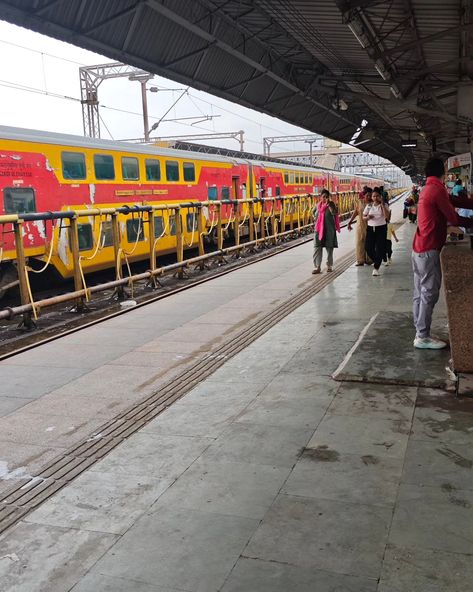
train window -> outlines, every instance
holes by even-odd
[[[294,179],[295,181],[294,174],[295,173],[291,173],[290,176],[290,184],[293,185],[294,185]]]
[[[126,221],[127,239],[129,243],[133,243],[137,241],[143,241],[145,238],[143,226],[143,220],[139,218],[133,218]]]
[[[166,175],[167,181],[175,182],[179,181],[179,163],[176,161],[166,161]]]
[[[184,181],[191,182],[195,181],[195,167],[194,163],[188,162],[183,162],[183,167]]]
[[[161,177],[160,162],[154,159],[145,159],[146,179],[149,181],[160,181]]]
[[[64,179],[80,180],[86,178],[86,169],[85,156],[83,153],[71,152],[62,152],[61,156],[62,162],[62,170]]]
[[[169,215],[169,235],[173,236],[176,235],[176,217],[174,213],[173,215]]]
[[[298,184],[300,184],[300,178],[299,174],[296,174],[295,177],[295,182],[296,186]]]
[[[154,219],[154,237],[157,238],[164,236],[164,224],[163,217],[161,216],[155,216]]]
[[[78,231],[78,235],[79,251],[84,251],[92,249],[94,244],[93,237],[93,231],[91,223],[85,223],[83,224],[78,224],[77,227]]]
[[[139,170],[138,159],[133,157],[122,157],[121,161],[122,171],[122,176],[124,180],[139,180]]]
[[[190,232],[196,231],[198,227],[198,217],[197,213],[193,212],[187,214],[187,231]]]
[[[309,176],[307,175],[305,175],[305,184],[307,185],[309,182]]]
[[[101,230],[100,244],[102,245],[102,248],[107,247],[113,246],[113,236],[112,221],[107,221],[102,223]]]
[[[115,179],[115,175],[114,166],[113,156],[109,155],[101,154],[94,154],[94,165],[95,175],[98,180],[111,180]]]
[[[35,196],[34,190],[31,188],[4,188],[4,209],[6,214],[24,213],[36,211]]]
[[[284,183],[287,185],[289,182],[289,175],[288,173],[284,173]]]
[[[227,186],[223,186],[225,187],[221,187],[221,200],[229,200],[230,198],[230,188]]]
[[[210,186],[212,187],[208,187],[208,200],[217,200],[218,198],[218,190],[216,186]]]
[[[276,185],[275,190],[275,194],[276,196],[280,196],[281,194],[281,190],[279,185]]]

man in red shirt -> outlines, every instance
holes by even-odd
[[[454,198],[449,195],[443,181],[445,176],[444,164],[442,160],[434,157],[428,160],[425,167],[426,183],[421,192],[418,207],[418,224],[413,242],[412,263],[414,275],[413,313],[416,332],[414,347],[422,349],[443,349],[447,344],[443,341],[431,337],[430,331],[433,309],[438,300],[442,278],[440,262],[440,252],[447,238],[447,225],[467,227],[473,227],[473,219],[462,218],[457,214],[455,207],[473,209],[473,202],[467,198]]]

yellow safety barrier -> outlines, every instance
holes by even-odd
[[[311,231],[314,211],[320,198],[312,194],[226,201],[189,202],[172,204],[144,204],[114,208],[96,208],[65,211],[0,216],[3,237],[6,226],[8,232],[13,232],[15,238],[14,251],[10,249],[8,260],[16,263],[22,305],[5,311],[0,310],[0,318],[9,318],[18,314],[23,315],[23,324],[30,328],[38,318],[42,308],[70,300],[75,301],[77,310],[84,310],[85,302],[90,300],[93,293],[112,288],[122,297],[124,287],[128,286],[133,290],[134,281],[148,280],[156,287],[156,277],[172,271],[182,277],[184,268],[191,263],[203,268],[206,262],[213,257],[222,257],[223,252],[238,254],[244,249],[253,249],[269,244],[276,244],[279,240]],[[29,279],[29,272],[40,273],[46,270],[50,265],[74,280],[74,291],[69,293],[35,302]],[[31,247],[25,246],[23,224],[37,220],[51,221],[51,237],[44,240],[44,251],[38,255],[38,247],[30,253]],[[115,281],[89,287],[86,283],[86,271],[115,266]],[[332,196],[338,207],[340,216],[344,217],[352,212],[358,198],[355,192],[342,192]],[[92,245],[83,254],[84,246],[79,244],[79,219],[93,218]],[[123,243],[122,228],[126,228],[129,219],[136,220],[138,215],[138,226],[131,224],[136,234],[132,243],[128,235],[128,249]],[[156,257],[159,252],[175,253],[177,262],[163,267],[156,266]],[[132,274],[131,261],[148,259],[149,270],[139,274]],[[215,231],[218,250],[206,253],[204,239]],[[184,250],[195,246],[199,255],[185,261]],[[224,248],[224,237],[231,232],[234,238],[234,246]],[[32,269],[28,257],[44,262],[40,269]],[[106,246],[104,224],[111,224],[111,235]],[[69,241],[61,244],[61,229],[67,230]],[[156,216],[161,216],[161,230],[156,237]],[[125,279],[122,275],[122,258],[129,272]],[[187,212],[186,224],[184,229],[181,212]],[[401,190],[389,192],[391,197],[399,194]],[[5,259],[5,247],[2,243],[2,255]],[[64,265],[64,251],[69,265]],[[68,225],[62,226],[63,220],[68,220]],[[60,245],[63,255],[59,256]],[[148,235],[146,243],[146,227]]]

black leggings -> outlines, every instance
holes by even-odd
[[[385,255],[386,249],[387,223],[379,226],[367,226],[366,245],[366,250],[369,257],[374,263],[374,268],[379,269]]]
[[[383,261],[386,262],[391,259],[392,255],[392,240],[388,240],[387,238],[386,243],[386,245],[385,254],[383,258]]]

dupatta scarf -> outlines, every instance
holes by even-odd
[[[318,212],[317,219],[315,225],[315,231],[317,234],[319,240],[322,240],[324,235],[324,228],[325,214],[328,207],[329,209],[329,203],[325,203],[321,200],[317,206],[317,214]],[[338,214],[332,214],[334,218],[335,226],[337,232],[340,232],[340,223]]]

